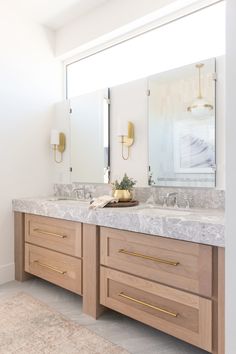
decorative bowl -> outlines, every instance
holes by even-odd
[[[132,195],[130,191],[128,190],[114,190],[113,194],[114,198],[115,198],[122,202],[126,202],[132,200]]]

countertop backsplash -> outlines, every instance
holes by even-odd
[[[136,187],[134,190],[134,198],[142,203],[155,204],[163,205],[163,198],[168,194],[166,193],[177,192],[178,194],[178,203],[180,207],[184,207],[186,204],[186,199],[188,200],[191,208],[218,209],[224,209],[225,205],[225,191],[211,188],[184,188],[162,187]],[[71,184],[54,184],[54,192],[55,196],[60,197],[71,198],[75,197],[75,192],[72,191],[76,188],[83,188],[85,192],[85,196],[88,197],[91,195],[93,197],[97,197],[105,194],[112,195],[112,186],[109,184],[104,184],[82,183],[74,182]]]

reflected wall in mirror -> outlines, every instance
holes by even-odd
[[[109,89],[101,90],[70,99],[71,114],[70,117],[70,131],[71,143],[70,150],[71,172],[71,181],[77,181],[82,183],[86,183],[90,182],[95,183],[109,183],[109,177],[110,154],[109,141]]]
[[[163,186],[204,187],[215,187],[215,146],[215,59],[210,59],[199,63],[193,64],[180,68],[156,75],[150,77],[148,81],[149,91],[149,149],[149,185]]]

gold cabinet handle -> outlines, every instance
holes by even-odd
[[[166,265],[176,266],[180,264],[179,262],[175,261],[171,261],[159,258],[154,257],[141,254],[135,252],[131,252],[123,249],[121,249],[117,252],[128,255],[145,259],[153,261],[159,263],[168,264]]]
[[[53,236],[61,238],[65,238],[68,236],[64,235],[63,235],[51,232],[46,231],[39,228],[32,229],[34,230],[32,231],[36,232],[46,235]]]
[[[173,317],[177,317],[178,315],[178,313],[172,312],[147,303],[140,300],[134,298],[127,295],[122,292],[118,295],[121,297],[127,299],[131,301],[145,306],[166,314]]]
[[[40,261],[36,260],[33,262],[39,265],[39,266],[44,267],[58,273],[63,275],[67,273],[66,271],[63,271],[57,268],[47,264],[39,262]]]

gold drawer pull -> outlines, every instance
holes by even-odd
[[[141,254],[135,252],[131,252],[123,249],[121,249],[117,252],[121,253],[136,257],[137,257],[149,260],[159,263],[163,263],[168,265],[175,266],[179,265],[180,263],[176,261],[171,261],[154,257],[149,256]]]
[[[56,272],[63,275],[67,273],[66,271],[63,271],[57,268],[50,265],[48,265],[44,263],[42,263],[37,260],[35,260],[34,263],[37,263],[39,266],[47,268]]]
[[[61,238],[65,238],[68,236],[64,235],[63,235],[55,233],[42,230],[42,229],[37,228],[32,230],[35,232],[36,232],[46,235],[53,236]]]
[[[129,300],[136,303],[143,305],[149,308],[151,308],[160,312],[164,313],[173,317],[177,317],[178,315],[178,313],[171,312],[169,311],[158,307],[147,303],[134,298],[127,295],[122,292],[119,295],[119,296]]]

